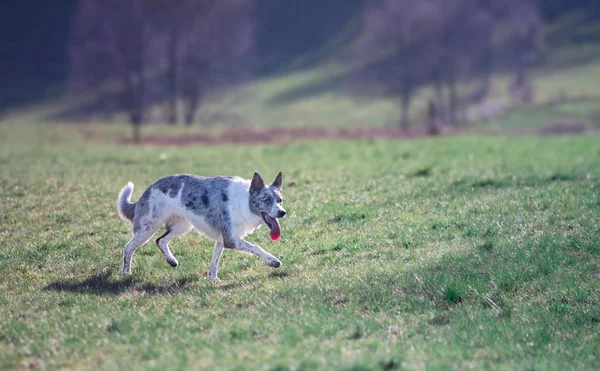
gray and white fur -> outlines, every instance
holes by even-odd
[[[217,280],[218,264],[224,248],[253,254],[263,259],[267,265],[276,268],[280,266],[280,261],[257,245],[247,242],[243,238],[264,223],[271,228],[273,221],[279,226],[276,219],[285,216],[286,212],[282,206],[282,175],[280,171],[272,185],[266,185],[256,171],[251,181],[236,177],[203,177],[192,175],[173,175],[156,180],[135,203],[130,202],[134,186],[130,181],[120,192],[117,203],[119,217],[133,224],[133,236],[124,247],[122,273],[131,273],[132,257],[137,248],[147,243],[162,225],[166,225],[166,232],[155,241],[169,264],[174,267],[178,266],[178,262],[169,249],[169,243],[173,238],[188,233],[193,227],[200,233],[215,241],[213,256],[209,266],[209,279]]]

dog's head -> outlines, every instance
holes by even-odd
[[[250,210],[256,215],[260,216],[271,231],[270,235],[272,240],[277,240],[280,236],[280,226],[277,219],[285,216],[286,212],[282,205],[282,172],[279,173],[272,184],[267,186],[259,174],[255,172],[249,189],[250,197]]]

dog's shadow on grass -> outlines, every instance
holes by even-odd
[[[280,270],[270,272],[267,276],[252,276],[234,280],[229,278],[225,278],[225,281],[218,281],[215,286],[218,290],[223,291],[230,291],[235,289],[239,289],[244,287],[253,286],[257,287],[264,283],[267,278],[274,279],[281,279],[289,276],[290,274],[288,271]]]
[[[125,292],[148,294],[153,295],[170,294],[181,291],[186,289],[191,282],[198,281],[199,278],[195,276],[184,277],[168,283],[160,285],[144,282],[137,282],[133,276],[118,280],[112,279],[113,271],[108,271],[95,274],[83,280],[74,279],[70,280],[58,280],[46,286],[43,290],[52,291],[62,291],[76,293],[83,293],[97,295],[118,295]]]

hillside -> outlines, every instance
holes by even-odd
[[[348,83],[356,72],[356,64],[347,58],[345,52],[359,30],[362,1],[356,0],[341,3],[334,1],[323,4],[315,0],[310,0],[297,7],[261,2],[258,8],[257,51],[260,58],[253,82],[213,96],[200,110],[197,120],[203,127],[221,124],[229,126],[321,126],[344,127],[369,126],[393,126],[397,123],[400,113],[396,98],[370,95],[366,97],[357,94]],[[600,106],[600,86],[595,78],[600,70],[600,29],[593,12],[574,10],[562,15],[551,17],[551,9],[545,9],[551,22],[546,26],[547,43],[534,71],[536,106],[513,110],[486,122],[487,128],[535,128],[562,117],[580,120],[594,127],[598,125],[597,110]],[[74,98],[56,94],[56,87],[50,96],[38,96],[28,104],[5,107],[4,119],[12,121],[63,121],[80,120],[73,113],[94,102],[94,97]],[[490,102],[494,104],[505,104],[509,101],[506,85],[508,80],[506,71],[498,71],[495,76],[495,87]],[[415,122],[422,119],[431,92],[426,87],[416,97],[413,110]],[[547,107],[547,101],[554,100],[559,96],[584,97],[583,101]],[[126,121],[126,117],[118,113],[111,118],[117,121]],[[36,88],[47,93],[48,86],[40,82]],[[160,107],[155,107],[154,117],[160,117]],[[106,120],[95,117],[94,122]]]

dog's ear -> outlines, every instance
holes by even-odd
[[[274,187],[280,190],[281,190],[282,184],[282,172],[279,172],[272,185]]]
[[[254,172],[254,175],[251,182],[250,189],[251,192],[260,190],[264,188],[264,182],[260,175],[259,176],[258,172]]]

